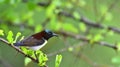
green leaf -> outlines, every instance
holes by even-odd
[[[115,64],[120,64],[120,56],[116,56],[112,58],[111,62]]]
[[[120,43],[118,42],[116,46],[117,46],[117,51],[120,51]]]
[[[21,15],[17,13],[19,12],[15,12],[14,10],[10,10],[7,12],[6,10],[6,16],[5,14],[6,19],[11,21],[13,23],[19,24],[21,19],[20,16]]]
[[[34,51],[33,50],[29,50],[25,47],[20,47],[23,52],[27,55],[32,56],[34,55]]]
[[[20,39],[20,41],[24,39],[24,37],[23,35]]]
[[[79,6],[80,5],[82,7],[84,7],[86,4],[85,0],[80,0]]]
[[[4,36],[3,30],[0,29],[0,35]]]
[[[111,13],[109,12],[107,12],[105,16],[105,20],[107,21],[111,21],[113,17]]]
[[[101,15],[104,15],[106,12],[108,8],[106,5],[100,5],[100,9]]]
[[[12,20],[12,22],[17,23],[15,24],[19,24],[21,20],[19,16],[19,15],[15,16],[14,16]]]
[[[21,36],[21,33],[19,32],[18,32],[15,38],[14,42],[15,44],[19,36]]]
[[[73,51],[73,47],[69,47],[68,50],[68,51],[72,52]]]
[[[13,6],[17,6],[19,2],[20,4],[21,0],[5,0],[3,1],[7,4],[9,4]]]
[[[52,30],[56,30],[56,31],[60,30],[62,26],[62,22],[57,22],[56,17],[57,16],[53,16],[50,21],[50,27]]]
[[[26,20],[30,19],[29,21],[30,21],[33,15],[34,15],[34,12],[32,11],[28,11],[27,13],[23,13],[21,18],[23,19],[21,20]],[[28,22],[28,23],[29,23],[29,22]]]
[[[86,37],[89,39],[89,43],[92,44],[96,41],[93,39],[95,39],[93,35],[91,34],[90,34]]]
[[[66,5],[66,7],[71,9],[72,7],[73,9],[73,4],[69,2],[67,2]]]
[[[30,58],[26,57],[24,61],[26,67],[32,60]]]
[[[55,29],[57,20],[56,21],[56,16],[55,15],[51,17],[53,18],[50,19],[50,28],[54,30]]]
[[[36,6],[36,3],[32,2],[29,1],[27,5],[28,5],[29,10],[34,10]]]
[[[96,34],[93,39],[94,41],[98,41],[104,38],[103,37],[101,34]]]
[[[35,28],[35,32],[38,32],[42,30],[42,25],[36,25]]]
[[[47,7],[46,12],[46,16],[48,17],[52,17],[56,14],[54,12],[56,8],[57,7],[62,5],[60,4],[62,4],[60,0],[53,0],[51,4]]]
[[[34,51],[32,50],[28,50],[27,53],[27,55],[31,55],[30,56],[34,55]]]
[[[51,4],[47,7],[46,11],[46,15],[47,17],[51,17],[54,16],[54,12],[53,12],[56,7],[56,5],[55,4]]]
[[[14,41],[13,36],[13,32],[11,31],[9,31],[7,37],[8,42],[12,44],[13,44],[13,39]]]
[[[103,38],[102,34],[97,34],[95,35],[90,34],[86,37],[91,41],[89,41],[91,45],[92,44],[103,39]]]
[[[39,53],[38,61],[39,59],[39,64],[37,65],[41,66],[45,66],[48,59],[46,54],[42,53],[41,51],[37,51],[37,56]]]
[[[11,5],[15,4],[15,0],[9,0],[9,2]]]
[[[74,33],[78,33],[78,29],[72,24],[68,23],[64,23],[63,25],[63,29],[66,31],[73,32]]]
[[[52,4],[55,4],[55,6],[61,6],[62,3],[61,0],[54,0]]]
[[[81,18],[79,13],[78,12],[74,12],[73,15],[75,18],[76,19],[80,20],[79,19]]]
[[[111,36],[114,35],[114,32],[111,30],[110,30],[106,33],[109,33],[107,34]]]
[[[86,25],[83,23],[79,23],[79,27],[80,31],[85,32],[86,30]]]
[[[29,26],[33,26],[34,25],[34,21],[33,18],[29,18],[28,20],[28,24]]]
[[[56,25],[55,30],[57,31],[61,29],[62,27],[62,23],[61,22],[57,22]]]
[[[20,47],[21,51],[22,50],[26,55],[28,50],[26,47]]]
[[[59,67],[62,60],[62,55],[58,55],[56,56],[55,67]]]

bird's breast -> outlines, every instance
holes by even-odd
[[[35,51],[40,49],[47,44],[47,40],[44,40],[46,41],[42,44],[34,46],[28,47],[31,49]]]

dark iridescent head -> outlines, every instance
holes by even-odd
[[[45,36],[44,34],[44,38],[48,40],[50,38],[54,36],[56,36],[58,35],[49,30],[44,30]]]
[[[43,30],[42,32],[37,33],[33,35],[32,36],[37,39],[41,39],[43,37],[47,40],[52,37],[55,36],[57,36],[57,34],[56,34],[51,31],[46,29],[47,30]]]

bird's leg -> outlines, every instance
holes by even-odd
[[[35,55],[37,61],[38,61],[38,57],[36,53],[36,51],[34,51],[34,55]]]

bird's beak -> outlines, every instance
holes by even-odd
[[[58,35],[54,33],[53,32],[53,36],[59,37],[58,36]]]

